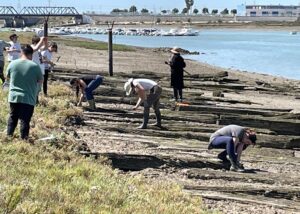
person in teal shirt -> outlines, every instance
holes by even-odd
[[[38,91],[38,84],[42,84],[43,80],[42,72],[39,65],[38,65],[32,61],[33,50],[30,45],[23,45],[21,51],[21,58],[10,63],[7,69],[7,78],[10,84],[9,89],[8,101],[10,106],[10,113],[8,121],[7,132],[7,136],[13,136],[14,132],[19,120],[20,120],[20,134],[22,139],[28,139],[30,126],[30,122],[34,111],[34,107],[36,104],[37,95]]]

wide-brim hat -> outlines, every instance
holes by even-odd
[[[132,88],[131,85],[133,81],[133,78],[132,78],[128,79],[128,80],[124,85],[124,89],[126,93],[126,96],[130,96],[132,92]]]
[[[175,54],[179,54],[180,52],[179,53],[180,49],[181,48],[175,47],[173,47],[170,51]]]

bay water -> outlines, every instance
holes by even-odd
[[[172,47],[176,46],[191,51],[198,51],[201,55],[185,55],[184,57],[228,69],[235,69],[243,71],[247,71],[267,74],[300,80],[300,33],[292,36],[289,31],[255,30],[249,30],[221,29],[219,30],[201,30],[199,36],[189,36],[178,37],[170,36],[166,37],[160,36],[135,36],[115,35],[112,41],[116,44],[121,44],[152,48],[167,47]],[[108,35],[79,34],[74,36],[83,37],[106,42],[108,39]]]

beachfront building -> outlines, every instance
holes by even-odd
[[[247,5],[246,8],[246,16],[281,16],[288,17],[295,16],[300,17],[300,6],[294,6],[274,5]]]

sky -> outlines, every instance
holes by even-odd
[[[146,8],[151,11],[155,12],[159,12],[162,10],[171,10],[175,8],[181,9],[185,7],[185,0],[108,0],[110,1],[105,0],[103,1],[99,0],[0,0],[0,6],[13,6],[18,10],[19,7],[28,6],[48,6],[49,2],[51,6],[74,6],[77,10],[81,12],[86,11],[93,11],[105,13],[109,13],[112,9],[116,8],[123,9],[129,9],[130,6],[135,5],[140,11],[142,8]],[[286,5],[299,5],[300,0],[228,0],[230,1],[222,0],[194,0],[194,4],[193,8],[203,9],[201,8],[205,7],[212,9],[218,9],[220,10],[225,8],[232,9],[236,9],[238,4],[239,5],[244,3],[249,4],[266,4],[279,5],[277,4]],[[18,6],[18,1],[21,3]]]

